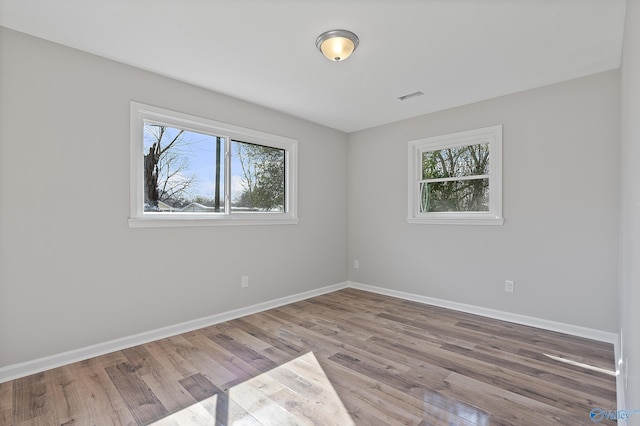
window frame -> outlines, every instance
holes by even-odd
[[[167,109],[131,101],[130,106],[130,214],[128,222],[130,227],[172,227],[197,226],[298,224],[297,206],[298,141],[294,139],[233,125]],[[225,211],[220,213],[158,212],[144,212],[144,125],[145,121],[171,126],[186,130],[224,138],[224,189]],[[231,157],[230,148],[232,140],[276,148],[285,150],[285,212],[231,212]]]
[[[408,223],[425,224],[470,225],[503,225],[504,221],[502,214],[502,124],[482,128],[408,141]],[[422,153],[457,147],[475,145],[483,143],[489,143],[489,210],[485,212],[420,212],[420,182],[422,178]],[[456,181],[464,179],[450,179]]]

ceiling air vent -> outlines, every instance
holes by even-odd
[[[420,96],[424,95],[425,94],[421,91],[417,91],[415,92],[401,96],[396,99],[400,99],[398,100],[403,101]]]

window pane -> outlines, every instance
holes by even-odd
[[[255,211],[285,212],[285,150],[266,146],[237,141],[231,141],[231,208],[232,212]]]
[[[223,161],[224,139],[222,138],[149,122],[144,122],[144,212],[192,212],[207,213],[224,212],[224,165]]]
[[[434,151],[422,152],[422,179],[433,179],[451,177],[473,176],[489,174],[489,143],[450,148]]]
[[[489,210],[489,179],[474,179],[457,181],[437,182],[425,182],[420,184],[420,213],[433,212],[485,212]]]

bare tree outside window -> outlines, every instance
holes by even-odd
[[[297,208],[298,140],[288,138],[159,107],[131,101],[130,106],[131,140],[130,177],[130,227],[184,227],[246,225],[286,225],[298,223]]]
[[[501,225],[505,222],[502,213],[502,124],[487,127],[440,135],[414,140],[408,142],[408,214],[407,219],[409,223],[433,225]]]
[[[220,168],[221,158],[219,154],[221,138],[153,123],[144,123],[144,210],[149,212],[166,211],[185,211],[218,212],[225,207],[220,205],[221,195]]]
[[[463,146],[425,152],[422,153],[422,180],[420,184],[420,212],[445,212],[449,211],[460,212],[480,212],[489,210],[489,143]]]

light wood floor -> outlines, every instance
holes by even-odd
[[[336,425],[594,425],[588,416],[592,408],[616,409],[613,349],[612,345],[351,289],[346,289],[224,323],[0,384],[0,425],[202,425],[291,425],[295,424]]]

